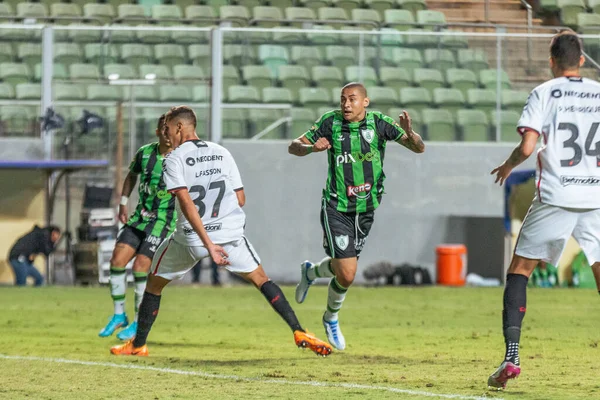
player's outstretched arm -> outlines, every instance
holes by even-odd
[[[235,191],[239,206],[242,207],[245,205],[246,199],[244,189],[243,191],[243,188]]]
[[[534,151],[540,133],[530,129],[526,129],[522,136],[521,142],[519,144],[513,151],[507,160],[501,165],[491,171],[491,175],[496,174],[496,178],[495,183],[500,182],[500,185],[502,185],[513,169],[527,159]]]
[[[119,207],[119,219],[124,225],[127,221],[128,217],[127,203],[130,196],[137,182],[137,174],[130,171],[127,175],[123,183],[121,194],[122,195]]]
[[[227,265],[230,263],[227,260],[228,255],[224,249],[221,246],[214,244],[208,235],[205,229],[200,216],[190,196],[187,188],[183,188],[174,193],[180,205],[181,210],[187,220],[198,235],[204,246],[208,251],[214,262],[218,265]]]
[[[323,151],[331,148],[329,141],[325,138],[321,137],[313,145],[304,135],[292,141],[288,148],[288,152],[293,155],[300,156],[305,156],[311,153]]]
[[[425,150],[425,145],[420,135],[412,130],[412,121],[408,113],[404,109],[399,118],[399,123],[405,134],[400,137],[397,142],[410,150],[416,153],[423,153]]]

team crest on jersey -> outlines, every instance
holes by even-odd
[[[369,143],[371,143],[374,137],[374,130],[370,129],[364,129],[360,131],[364,139]]]
[[[336,244],[339,249],[344,250],[346,249],[349,243],[349,236],[347,235],[337,235],[339,236],[335,236],[335,240]]]

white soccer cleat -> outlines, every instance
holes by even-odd
[[[344,350],[346,346],[345,339],[343,335],[339,326],[339,320],[333,321],[327,321],[323,315],[323,325],[325,329],[328,340],[331,345],[338,350]]]
[[[307,295],[308,290],[314,281],[309,279],[307,273],[308,269],[314,266],[314,264],[307,260],[301,263],[301,278],[299,283],[296,287],[295,295],[295,299],[297,303],[303,303]]]
[[[488,386],[498,389],[502,389],[506,388],[508,380],[517,378],[520,374],[521,370],[520,366],[518,366],[508,361],[504,361],[493,374],[489,376],[488,381]]]

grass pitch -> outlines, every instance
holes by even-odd
[[[522,336],[522,376],[502,392],[487,391],[486,379],[502,359],[504,347],[501,332],[502,289],[402,288],[351,288],[340,316],[341,325],[347,341],[347,350],[322,358],[296,348],[290,331],[257,290],[249,287],[220,288],[175,286],[165,289],[159,315],[149,338],[150,358],[116,357],[109,354],[108,348],[118,342],[116,338],[99,338],[97,334],[109,317],[112,307],[107,288],[52,287],[37,289],[1,288],[0,296],[0,399],[284,399],[396,399],[467,398],[482,397],[510,399],[600,399],[600,347],[599,298],[594,290],[528,289],[528,308]],[[326,287],[312,287],[305,304],[292,304],[304,326],[324,339],[324,332],[320,322],[326,299]],[[127,308],[132,315],[133,292],[128,289]],[[288,287],[283,290],[293,303],[293,288]],[[67,363],[63,360],[91,362],[87,364]],[[314,386],[297,383],[311,381]],[[33,357],[28,359],[4,356]]]

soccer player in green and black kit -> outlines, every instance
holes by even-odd
[[[161,243],[176,227],[175,198],[167,192],[162,176],[163,172],[162,167],[164,157],[171,151],[171,145],[162,133],[165,115],[161,115],[158,121],[156,132],[159,141],[144,145],[139,149],[130,165],[128,174],[123,184],[119,213],[119,220],[125,224],[119,233],[116,245],[111,258],[110,277],[111,296],[114,304],[114,314],[107,325],[100,331],[99,336],[104,337],[112,335],[117,328],[125,328],[116,336],[122,340],[129,340],[136,335],[138,311],[146,285],[147,275],[157,248]],[[133,271],[135,287],[135,320],[130,325],[124,309],[127,283],[126,278],[126,265],[135,257]],[[140,175],[139,191],[139,201],[133,214],[128,219],[127,202],[130,195]]]
[[[383,169],[384,152],[388,141],[394,141],[417,153],[424,152],[424,144],[419,134],[413,132],[409,115],[405,111],[399,118],[399,123],[379,112],[366,110],[369,101],[365,87],[359,83],[349,83],[341,90],[341,109],[325,113],[310,130],[290,144],[289,153],[298,156],[305,156],[313,152],[328,151],[328,176],[322,199],[321,220],[324,236],[323,244],[327,257],[317,264],[306,261],[301,264],[301,280],[296,289],[296,301],[300,303],[304,301],[310,285],[319,277],[330,277],[326,312],[323,316],[323,323],[330,343],[338,350],[345,349],[345,340],[339,327],[338,316],[347,291],[355,277],[358,259],[373,222],[375,209],[380,205],[384,190],[383,183],[385,176]]]

